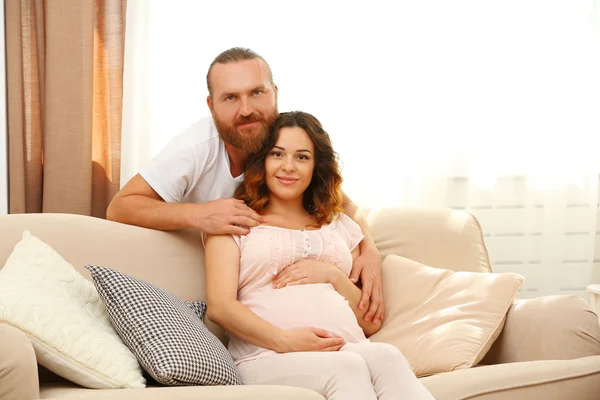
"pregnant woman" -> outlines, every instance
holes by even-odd
[[[245,179],[235,195],[262,216],[265,223],[251,229],[247,235],[210,235],[205,238],[208,317],[229,332],[229,349],[245,384],[263,384],[297,386],[317,391],[329,400],[351,400],[434,399],[418,380],[400,351],[392,345],[370,342],[367,337],[380,330],[381,322],[364,321],[363,317],[369,307],[358,309],[361,291],[349,278],[353,259],[359,255],[359,244],[362,239],[360,227],[342,211],[341,178],[335,153],[328,135],[317,119],[306,112],[281,113],[272,130],[270,139],[262,150],[250,157],[246,165]]]

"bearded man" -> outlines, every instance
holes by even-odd
[[[244,177],[244,167],[249,154],[259,150],[268,137],[271,127],[278,116],[277,90],[269,64],[261,56],[249,49],[236,47],[225,51],[216,57],[208,69],[207,78],[208,95],[207,103],[212,116],[200,120],[174,138],[140,173],[135,176],[117,193],[107,209],[107,219],[119,222],[160,230],[197,229],[210,234],[247,234],[250,228],[261,224],[262,217],[239,200],[231,198]],[[381,289],[381,260],[364,217],[353,202],[344,194],[344,212],[362,227],[364,238],[360,245],[360,256],[354,261],[351,277],[352,281],[362,283],[361,308],[371,302],[364,320],[381,320],[384,312]]]

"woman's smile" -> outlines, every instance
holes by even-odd
[[[282,176],[276,176],[277,180],[283,185],[286,186],[290,186],[294,184],[299,180],[294,178]]]

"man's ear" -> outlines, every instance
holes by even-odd
[[[209,109],[213,109],[211,107],[211,97],[209,96],[207,96],[206,101],[209,108]]]
[[[278,89],[277,85],[274,85],[273,83],[273,87],[276,93],[278,93]]]

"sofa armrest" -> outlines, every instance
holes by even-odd
[[[12,326],[0,323],[0,400],[27,399],[39,399],[39,387],[37,363],[33,347],[29,339],[23,332]]]
[[[600,326],[597,315],[592,311],[588,303],[578,296],[572,295],[554,295],[525,300],[516,300],[507,314],[504,329],[480,364],[494,364],[541,360],[565,360],[591,356],[600,355]]]

